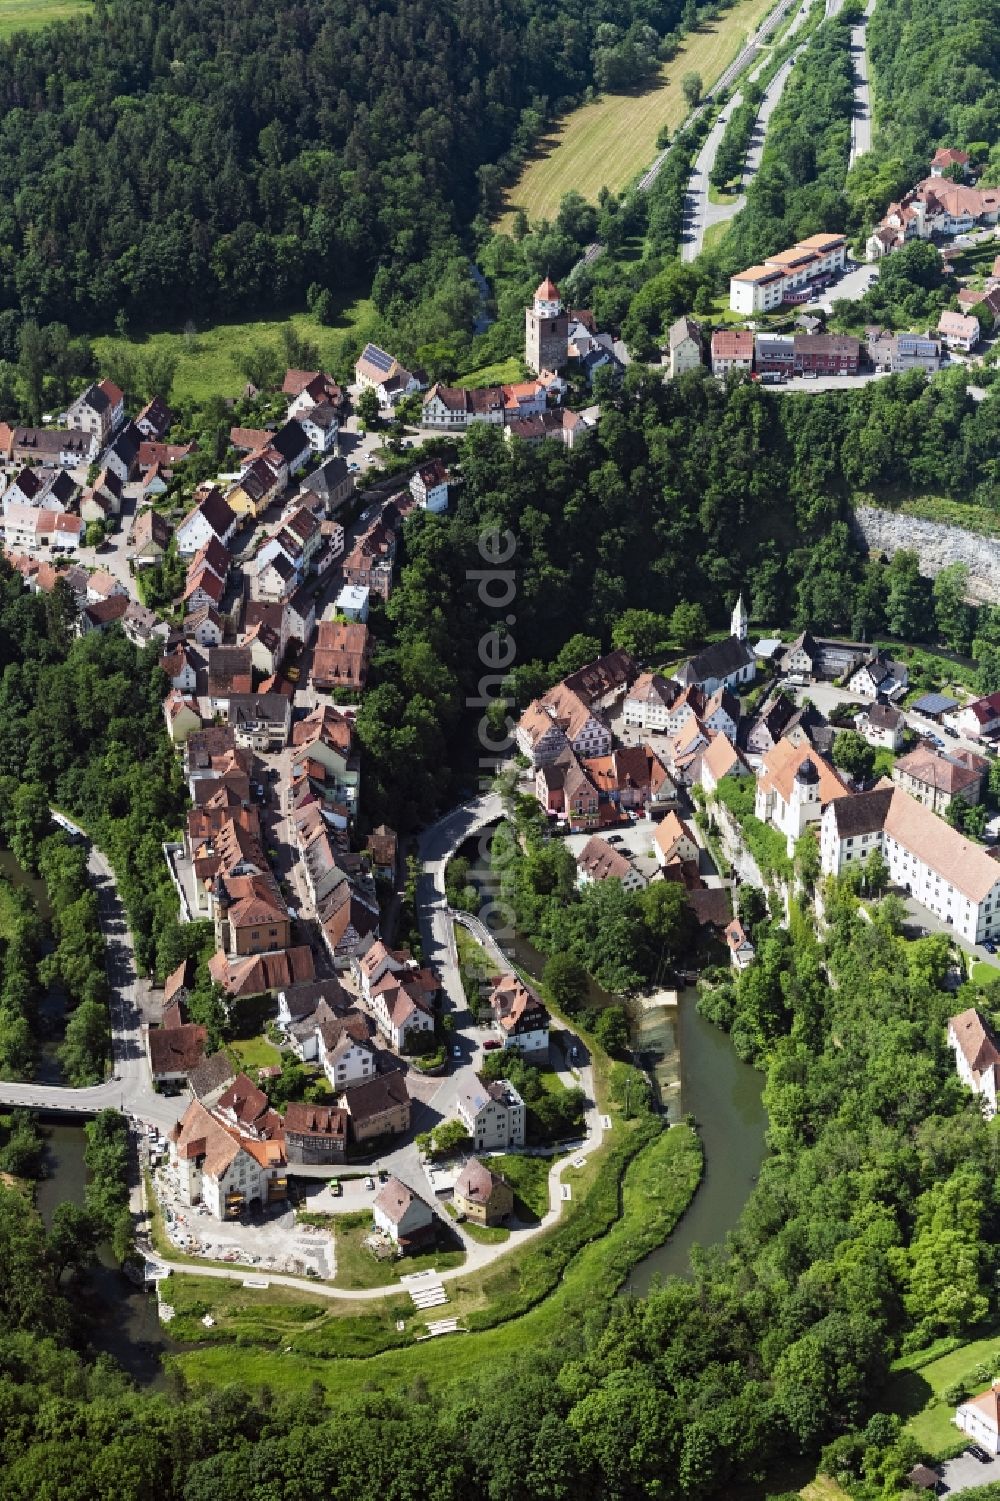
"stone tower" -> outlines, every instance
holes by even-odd
[[[821,814],[819,775],[815,765],[807,758],[800,763],[794,777],[790,801],[790,816],[792,825],[787,831],[788,847],[791,854],[794,839],[803,833],[807,825],[818,820]]]
[[[525,360],[529,368],[538,373],[543,370],[557,372],[567,364],[568,316],[564,309],[558,288],[547,276],[535,292],[532,305],[526,309]]]
[[[748,630],[748,616],[743,597],[741,593],[732,612],[731,619],[731,636],[741,640],[747,640]]]

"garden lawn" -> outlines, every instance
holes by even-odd
[[[333,1285],[350,1290],[390,1287],[404,1276],[426,1270],[445,1270],[461,1266],[466,1258],[463,1249],[436,1250],[417,1256],[411,1255],[395,1260],[377,1260],[364,1244],[365,1237],[371,1232],[372,1222],[368,1210],[334,1218],[336,1269]]]
[[[1000,1357],[1000,1327],[985,1337],[962,1344],[946,1353],[919,1365],[919,1354],[897,1362],[883,1395],[883,1404],[906,1419],[905,1429],[933,1459],[940,1459],[960,1451],[969,1440],[955,1428],[953,1421],[954,1404],[944,1400],[944,1391],[958,1381],[968,1381],[969,1387],[977,1385],[976,1368],[982,1364],[990,1366]]]
[[[172,400],[202,402],[213,396],[236,397],[247,382],[234,363],[234,356],[267,343],[280,350],[280,329],[289,321],[299,333],[317,343],[322,365],[344,380],[352,373],[354,354],[345,355],[345,345],[362,346],[374,316],[371,301],[361,299],[343,304],[331,325],[322,325],[308,313],[298,312],[287,318],[216,324],[190,333],[181,331],[150,334],[128,341],[140,349],[167,349],[177,356],[178,363],[171,394]],[[99,362],[105,345],[116,340],[102,336],[93,341]]]
[[[670,63],[660,68],[659,81],[632,93],[607,95],[574,110],[553,125],[507,197],[504,213],[494,227],[509,233],[515,211],[522,208],[531,222],[554,218],[564,195],[575,190],[594,203],[603,185],[617,193],[654,161],[657,137],[664,125],[673,133],[690,112],[681,87],[686,72],[700,73],[706,92],[738,54],[746,38],[772,7],[775,0],[737,0],[737,4],[687,37]]]
[[[35,31],[55,22],[67,20],[90,11],[88,0],[0,0],[0,39],[6,38],[18,31]]]
[[[230,1041],[227,1045],[227,1051],[238,1061],[239,1067],[252,1078],[260,1068],[281,1065],[281,1052],[262,1034],[250,1038]]]
[[[513,1188],[516,1196],[515,1211],[521,1218],[525,1209],[529,1213],[525,1216],[539,1221],[548,1210],[548,1179],[550,1168],[559,1157],[532,1157],[516,1155],[490,1157],[488,1164],[493,1171],[501,1173]]]
[[[992,983],[1000,979],[1000,968],[997,964],[982,960],[978,960],[972,965],[971,979],[974,984],[985,985]]]
[[[483,367],[458,379],[457,384],[460,388],[476,388],[494,385],[521,382],[524,378],[524,369],[523,360],[518,356],[511,356],[505,361]]]

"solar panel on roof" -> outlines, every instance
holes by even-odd
[[[924,696],[918,700],[911,706],[914,711],[932,716],[946,712],[958,707],[958,701],[946,695],[938,693],[932,693]]]
[[[381,371],[388,373],[394,363],[393,358],[377,346],[368,344],[364,351],[363,360]]]

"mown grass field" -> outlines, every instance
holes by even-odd
[[[775,0],[739,0],[729,11],[687,38],[672,61],[661,68],[658,82],[638,92],[604,96],[569,113],[552,127],[515,185],[510,188],[504,210],[495,227],[509,231],[515,210],[523,208],[530,221],[554,217],[564,194],[574,190],[594,202],[602,186],[617,192],[654,160],[658,133],[665,124],[674,132],[689,112],[680,84],[686,72],[699,72],[707,91],[736,56],[747,37],[773,6]]]
[[[0,40],[18,31],[37,30],[52,23],[69,19],[90,9],[88,0],[0,0]]]
[[[306,312],[296,313],[289,318],[222,323],[192,332],[179,331],[150,334],[128,341],[140,349],[167,349],[176,355],[178,363],[171,395],[175,402],[189,400],[201,402],[212,396],[236,397],[247,383],[234,362],[240,353],[266,344],[280,351],[282,327],[288,322],[319,347],[322,366],[343,377],[347,375],[342,355],[346,340],[362,343],[373,320],[373,306],[366,298],[343,304],[333,324],[323,325]],[[93,340],[99,361],[105,346],[117,340],[106,335]]]

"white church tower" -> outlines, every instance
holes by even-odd
[[[744,642],[748,635],[748,615],[741,592],[732,612],[731,619],[731,636]]]

